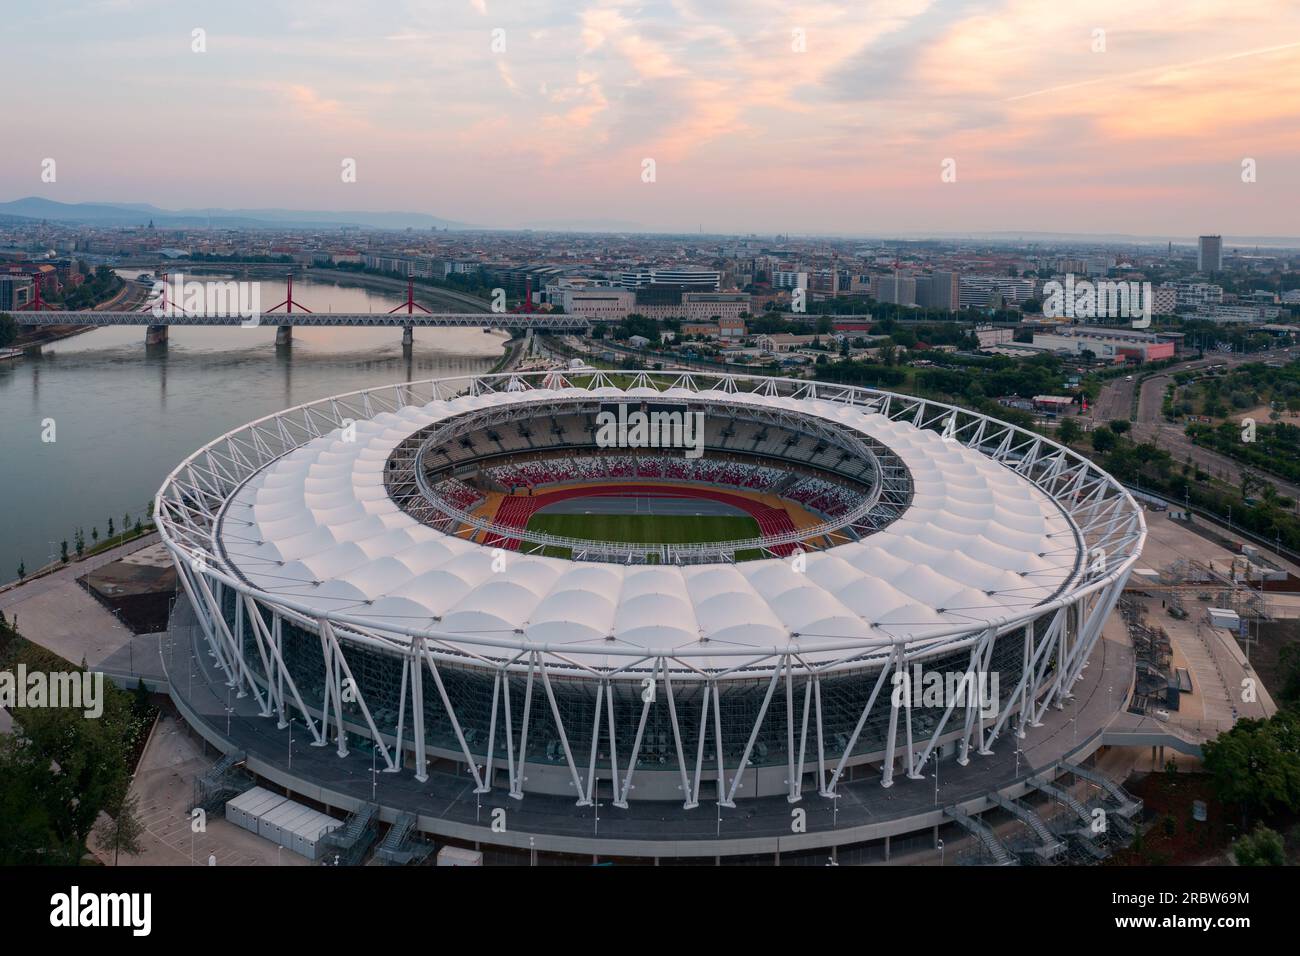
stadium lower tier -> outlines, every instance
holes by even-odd
[[[768,491],[779,489],[780,496],[829,516],[839,515],[848,510],[862,495],[846,485],[811,474],[793,473],[786,469],[737,460],[709,458],[692,459],[662,455],[623,455],[592,454],[580,456],[545,457],[497,465],[483,469],[481,474],[504,487],[512,489],[534,489],[558,482],[643,479],[731,486],[735,488]],[[438,487],[459,503],[474,500],[475,490],[454,479],[449,479]]]

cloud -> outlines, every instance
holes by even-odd
[[[378,198],[399,206],[410,183],[426,181],[430,165],[467,205],[454,218],[508,224],[520,204],[542,194],[580,217],[636,219],[652,225],[759,225],[770,214],[794,232],[896,220],[913,226],[988,227],[1033,213],[1053,196],[1087,197],[1086,217],[1134,232],[1199,216],[1228,232],[1235,215],[1284,226],[1300,167],[1300,5],[1293,0],[1188,1],[1172,16],[1167,0],[1091,0],[1087,5],[1026,0],[643,0],[529,0],[527,4],[427,3],[415,0],[323,0],[308,7],[260,0],[228,0],[212,9],[207,55],[188,52],[189,23],[170,17],[164,4],[141,0],[156,16],[114,18],[102,3],[71,6],[90,19],[29,4],[8,22],[25,41],[7,53],[14,77],[45,76],[44,96],[78,101],[82,120],[75,136],[50,113],[30,117],[30,138],[73,155],[93,140],[106,196],[114,195],[110,172],[130,168],[201,207],[212,189],[306,190],[301,170],[325,149],[356,156],[364,143]],[[243,130],[250,167],[168,163],[112,117],[142,111],[183,112],[199,130]],[[1245,155],[1259,160],[1261,180],[1245,195],[1236,172]],[[959,183],[939,192],[938,162],[949,155],[959,160]],[[637,174],[643,156],[657,159],[659,180],[644,190]],[[489,30],[500,26],[510,35],[507,52],[491,52]],[[18,160],[0,155],[0,176],[26,176]],[[1141,188],[1154,208],[1133,210]],[[1104,30],[1105,52],[1094,52],[1096,30]],[[112,88],[92,80],[112,74]]]

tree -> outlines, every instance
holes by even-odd
[[[115,811],[104,816],[94,830],[96,840],[101,849],[113,851],[114,866],[118,865],[119,852],[125,852],[131,856],[139,855],[143,849],[140,839],[146,830],[138,815],[138,797],[133,794],[127,796],[120,802]]]
[[[1082,431],[1077,421],[1073,418],[1067,417],[1060,422],[1057,428],[1056,435],[1057,440],[1063,444],[1068,445],[1078,440],[1082,433]]]
[[[98,719],[87,719],[81,709],[58,707],[30,708],[23,710],[21,733],[0,737],[0,865],[77,865],[102,810],[123,807],[129,784],[129,760],[141,732],[141,723],[131,715],[128,696],[105,682],[102,713]],[[67,663],[30,647],[21,653],[21,659],[31,669],[66,669]]]
[[[1300,808],[1300,731],[1295,712],[1282,711],[1267,720],[1241,719],[1229,730],[1202,746],[1204,768],[1211,776],[1220,799],[1241,805],[1244,815],[1266,812],[1278,806],[1293,810]]]
[[[17,324],[9,313],[5,312],[0,312],[0,347],[7,347],[17,338]]]
[[[1114,432],[1105,426],[1100,426],[1091,431],[1091,441],[1094,449],[1098,452],[1104,454],[1110,452],[1116,447],[1118,440]]]
[[[1251,492],[1255,487],[1261,483],[1259,477],[1248,469],[1242,469],[1240,477],[1240,481],[1241,495],[1243,499],[1247,499],[1251,496]]]
[[[1261,823],[1257,825],[1252,833],[1240,838],[1233,848],[1233,857],[1238,866],[1285,866],[1285,856],[1284,843],[1281,835]]]
[[[132,709],[134,714],[139,720],[151,720],[154,710],[148,690],[142,679],[139,679],[133,693]]]
[[[1278,652],[1279,681],[1281,689],[1278,696],[1288,704],[1300,704],[1300,643],[1293,642],[1285,645]]]
[[[1127,433],[1131,427],[1131,421],[1124,419],[1115,419],[1108,422],[1109,427],[1115,434],[1120,435]]]
[[[67,563],[69,559],[68,548],[68,543],[65,538],[61,543],[61,560],[63,563]]]
[[[24,579],[26,575],[26,571],[25,564],[21,559],[17,571],[19,580]]]

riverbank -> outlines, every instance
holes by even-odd
[[[13,343],[13,347],[21,349],[36,348],[94,330],[95,326],[74,325],[42,326],[31,327],[28,332],[19,334]],[[94,306],[92,311],[127,311],[144,303],[148,297],[148,287],[130,280],[123,280],[122,287],[117,290],[112,297]],[[21,313],[17,314],[11,313],[21,328]]]

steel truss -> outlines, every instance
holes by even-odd
[[[551,332],[583,333],[590,327],[589,321],[580,316],[539,313],[345,313],[267,312],[251,317],[237,315],[186,314],[174,305],[167,315],[154,315],[152,311],[58,311],[22,312],[22,325],[152,326],[221,326],[254,327],[259,325],[329,327],[338,326],[387,327],[462,327],[512,330],[517,329],[533,329]]]
[[[698,807],[704,782],[715,779],[717,803],[732,807],[770,707],[785,709],[787,799],[802,800],[804,776],[811,773],[820,796],[834,798],[848,766],[879,760],[881,786],[891,786],[898,769],[914,778],[942,746],[966,764],[972,748],[985,755],[1008,729],[1020,738],[1039,725],[1047,709],[1066,705],[1139,554],[1146,531],[1141,509],[1116,481],[1087,460],[1048,439],[987,416],[918,398],[847,386],[707,373],[638,373],[634,385],[817,398],[839,402],[939,432],[1002,463],[1053,499],[1073,524],[1074,537],[1061,550],[1077,563],[1069,584],[1051,599],[988,624],[930,627],[922,634],[861,640],[793,635],[786,645],[760,649],[707,645],[657,653],[614,644],[587,658],[565,645],[472,634],[454,634],[351,613],[323,612],[300,599],[255,588],[226,560],[218,534],[224,506],[248,478],[286,453],[353,420],[453,396],[534,388],[617,387],[606,372],[478,375],[390,386],[321,400],[260,419],[211,442],[172,471],[154,501],[155,519],[213,658],[232,689],[257,701],[260,714],[282,728],[300,716],[317,747],[333,744],[344,757],[349,733],[370,738],[389,773],[411,765],[416,780],[426,780],[431,750],[425,739],[424,674],[431,676],[457,745],[437,753],[465,762],[480,794],[493,789],[494,769],[504,761],[510,797],[523,799],[528,735],[541,707],[550,713],[579,806],[594,800],[598,750],[605,750],[616,803],[625,806],[636,783],[647,720],[654,707],[667,707],[684,808]],[[1020,641],[1021,679],[1000,701],[996,718],[984,713],[975,694],[950,703],[924,738],[917,736],[910,699],[891,700],[883,753],[853,753],[878,697],[891,691],[891,675],[906,674],[914,664],[966,649],[966,677],[987,669],[998,641]],[[349,665],[349,647],[376,649],[401,660],[400,709],[394,726],[379,726]],[[492,677],[491,716],[485,747],[472,748],[442,675],[445,667],[474,668]],[[850,673],[872,684],[849,741],[837,747],[825,731],[821,684],[827,676]],[[764,681],[764,697],[735,766],[725,761],[722,691],[732,680]],[[281,651],[285,623],[319,635],[322,655],[322,699],[308,703]],[[591,681],[596,689],[596,716],[591,727],[566,726],[552,679]],[[640,719],[631,740],[619,739],[613,700],[641,696]],[[701,702],[693,753],[678,711],[685,692]],[[571,745],[576,733],[591,741],[587,766],[579,766]],[[234,624],[222,612],[222,597],[233,592]],[[512,695],[522,695],[522,711],[511,708]]]

